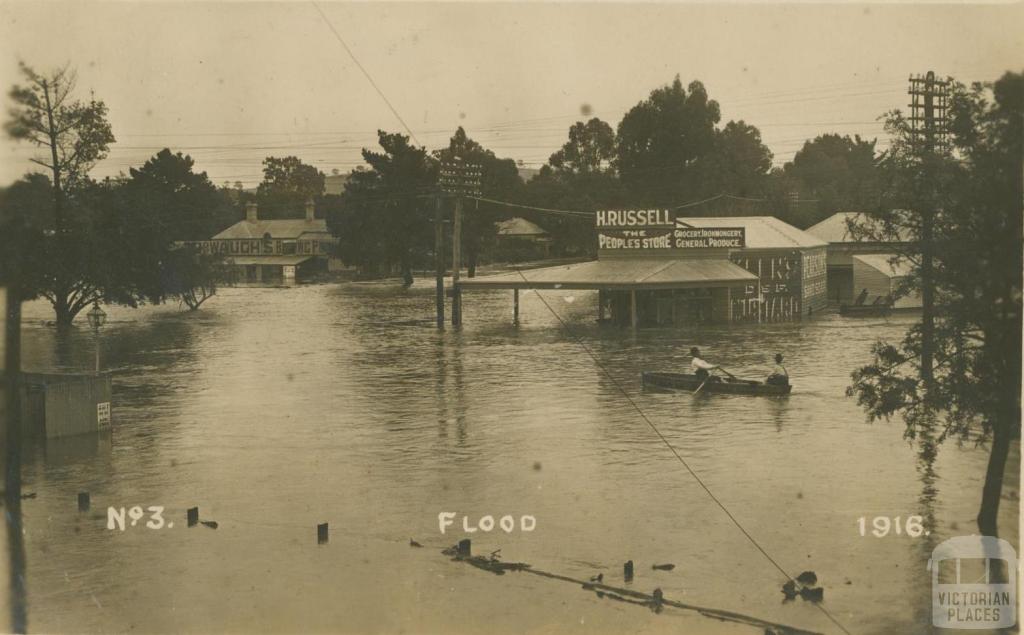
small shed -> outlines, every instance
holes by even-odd
[[[903,260],[898,260],[895,254],[863,254],[852,256],[853,264],[853,282],[855,293],[860,294],[865,289],[867,293],[864,304],[872,304],[879,298],[885,299],[896,297],[900,287],[911,272],[910,264]],[[901,309],[921,308],[922,304],[920,295],[916,292],[898,297],[892,304],[892,308]]]
[[[49,438],[64,437],[101,431],[109,429],[111,421],[111,379],[109,374],[65,373],[21,373],[21,383],[22,417],[21,422],[23,434],[28,437]]]
[[[531,258],[545,258],[550,256],[550,248],[553,241],[549,233],[537,224],[520,217],[515,217],[495,223],[498,246],[496,254],[498,259],[513,261]]]

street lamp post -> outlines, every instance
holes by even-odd
[[[92,308],[87,314],[88,321],[94,332],[95,344],[95,372],[98,376],[100,372],[100,339],[99,335],[100,329],[106,322],[106,313],[100,307],[97,300]]]

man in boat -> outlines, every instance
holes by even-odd
[[[782,363],[784,357],[780,354],[775,354],[775,366],[772,372],[766,379],[766,383],[770,385],[785,386],[789,386],[789,380],[788,373]]]
[[[719,380],[719,377],[710,377],[710,371],[720,368],[719,366],[711,364],[702,358],[700,351],[697,347],[691,347],[690,352],[692,358],[691,365],[691,369],[694,375],[702,382],[709,380],[714,381]]]

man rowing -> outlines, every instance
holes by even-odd
[[[719,366],[711,364],[702,358],[699,348],[695,347],[691,347],[690,354],[692,356],[691,369],[696,377],[702,382],[707,381],[710,377],[710,371],[721,368]]]

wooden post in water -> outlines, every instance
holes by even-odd
[[[187,526],[190,527],[195,526],[199,521],[199,508],[197,507],[187,508]]]
[[[513,293],[514,315],[513,324],[519,326],[519,289],[513,289]]]
[[[467,538],[459,541],[457,548],[457,552],[459,556],[464,557],[471,557],[471,540]]]
[[[5,508],[7,543],[10,631],[16,633],[27,633],[27,603],[26,562],[21,505],[21,453],[22,449],[21,394],[21,288],[17,263],[14,268],[15,275],[10,279],[5,290],[0,287],[0,296],[5,314],[0,323],[3,327],[4,349],[2,364],[4,394],[3,398],[6,453],[3,501]]]
[[[630,290],[630,324],[632,328],[636,328],[638,323],[637,314],[637,305],[636,290]]]
[[[434,217],[435,245],[436,297],[436,306],[437,328],[443,329],[445,319],[444,278],[445,268],[443,248],[443,233],[442,200],[440,194],[436,199],[436,204]]]
[[[317,524],[317,540],[318,544],[324,544],[328,542],[329,538],[329,527],[328,523]]]
[[[453,271],[452,310],[452,322],[453,326],[460,326],[462,317],[461,312],[461,290],[459,286],[461,263],[461,240],[463,197],[460,195],[456,197],[454,212],[452,248],[453,254],[453,261],[452,265]]]
[[[80,492],[77,496],[78,510],[81,512],[89,511],[90,507],[90,496],[88,492]]]

